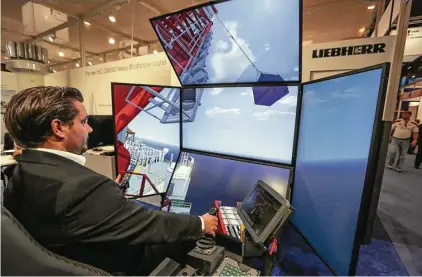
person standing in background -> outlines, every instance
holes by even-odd
[[[417,144],[418,138],[419,129],[417,123],[410,120],[412,113],[409,111],[404,111],[402,117],[402,118],[393,123],[391,134],[391,150],[388,157],[388,169],[395,169],[398,172],[402,172],[402,168],[405,158],[407,152],[409,147],[409,143],[413,148]],[[397,166],[394,168],[393,165],[396,159],[397,153],[399,156]],[[412,142],[410,144],[408,139],[413,138]]]
[[[417,152],[414,165],[416,169],[419,169],[422,162],[422,137],[420,134],[418,140],[418,152]],[[419,127],[419,134],[422,132],[422,124],[420,124]]]

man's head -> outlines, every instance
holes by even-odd
[[[412,113],[411,111],[404,111],[402,117],[404,120],[410,120]]]
[[[80,91],[74,88],[68,87],[53,87],[35,87],[24,90],[13,96],[7,106],[5,117],[6,126],[16,143],[26,148],[33,148],[42,147],[55,149],[70,152],[76,154],[81,154],[87,150],[87,146],[88,134],[92,132],[92,128],[87,124],[87,113],[82,103],[83,97]]]

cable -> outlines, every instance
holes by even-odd
[[[261,72],[256,66],[253,62],[244,51],[242,48],[226,27],[222,22],[216,13],[215,15],[220,22],[223,26],[227,32],[231,37],[233,40],[238,46],[242,52],[252,65],[255,69],[257,72]]]

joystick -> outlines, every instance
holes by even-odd
[[[216,249],[215,245],[215,241],[213,237],[211,235],[207,234],[203,234],[200,240],[196,242],[196,246],[193,250],[201,254],[207,255],[211,255]],[[212,208],[209,212],[210,215],[216,216],[217,214],[217,210],[216,208]]]

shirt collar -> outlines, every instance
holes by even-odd
[[[85,165],[86,159],[84,156],[75,154],[70,152],[52,149],[44,148],[34,148],[30,150],[34,150],[41,151],[52,153],[69,159],[82,165]]]

